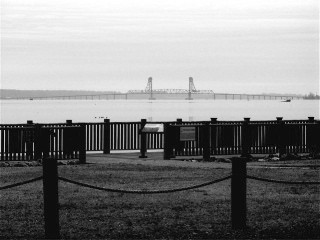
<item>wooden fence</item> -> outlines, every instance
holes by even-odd
[[[299,153],[305,153],[319,150],[320,128],[320,122],[311,117],[307,120],[289,120],[283,121],[281,117],[274,121],[251,121],[247,118],[242,121],[218,121],[213,117],[211,121],[183,122],[181,118],[174,122],[165,122],[170,125],[171,136],[169,139],[174,156],[192,156],[203,155],[205,149],[209,149],[209,155],[237,155],[245,153],[252,154]],[[33,124],[32,120],[25,124],[0,124],[0,161],[32,160],[39,158],[39,144],[44,144],[50,157],[58,159],[69,159],[78,158],[79,152],[82,148],[80,139],[84,140],[85,151],[101,151],[107,155],[112,150],[138,150],[142,148],[141,139],[141,129],[145,122],[111,122],[108,118],[101,123],[73,123],[68,119],[66,123],[56,124]],[[145,134],[145,149],[165,149],[164,132],[151,132]],[[195,126],[195,139],[191,141],[179,141],[179,126]],[[42,141],[37,136],[37,128],[42,129]],[[151,122],[159,124],[163,122]]]

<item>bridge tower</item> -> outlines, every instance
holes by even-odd
[[[145,92],[151,93],[150,94],[149,100],[155,100],[155,98],[153,96],[152,81],[152,77],[149,77],[148,80],[147,87],[146,85]]]
[[[189,83],[188,98],[187,96],[186,100],[193,100],[192,96],[192,92],[196,92],[196,90],[195,86],[193,82],[193,78],[191,77],[189,77]]]

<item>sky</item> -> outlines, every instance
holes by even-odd
[[[69,90],[126,91],[132,89],[145,89],[149,77],[153,77],[153,89],[172,88],[188,89],[188,78],[193,77],[196,89],[211,90],[216,92],[239,93],[292,93],[303,94],[311,92],[319,93],[319,0],[127,0],[54,0],[49,1],[37,0],[1,0],[1,89],[52,90]]]

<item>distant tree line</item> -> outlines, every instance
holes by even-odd
[[[320,99],[320,96],[317,94],[315,94],[311,92],[303,97],[305,98],[303,99]]]

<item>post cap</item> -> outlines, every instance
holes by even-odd
[[[250,118],[249,117],[245,117],[244,120],[244,121],[249,122],[250,120]]]
[[[311,123],[312,122],[314,121],[314,117],[308,117],[308,119]]]

